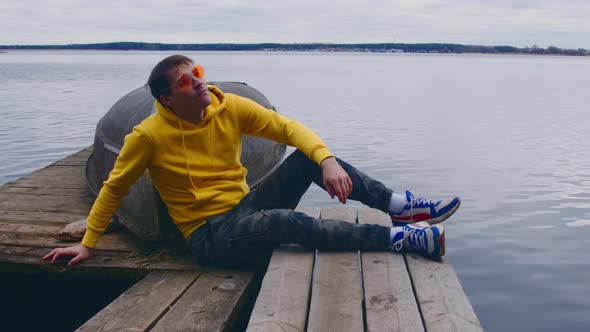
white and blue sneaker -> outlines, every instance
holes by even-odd
[[[398,232],[392,239],[392,250],[397,252],[408,251],[416,252],[425,256],[432,257],[442,257],[445,253],[445,248],[444,227],[441,225],[430,225],[426,222],[418,222],[418,223],[403,225],[403,230]]]
[[[389,213],[393,226],[401,226],[418,222],[426,222],[431,225],[439,223],[450,217],[460,206],[461,202],[459,197],[447,200],[439,200],[435,201],[421,198],[415,198],[411,192],[406,191],[406,195],[407,203],[402,210],[396,213],[391,212]]]

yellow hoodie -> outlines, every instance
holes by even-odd
[[[127,195],[132,184],[148,169],[153,182],[165,204],[172,219],[185,238],[206,222],[206,218],[228,212],[250,191],[245,179],[247,171],[240,162],[242,135],[258,136],[296,147],[317,163],[332,155],[320,138],[302,124],[263,107],[253,101],[234,94],[225,94],[215,86],[208,86],[213,101],[206,109],[205,117],[197,125],[178,117],[156,101],[157,112],[140,123],[125,138],[124,145],[108,178],[105,182],[92,208],[87,221],[87,230],[81,244],[94,249],[98,239],[106,228],[112,215],[119,206],[122,198]]]

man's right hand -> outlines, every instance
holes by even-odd
[[[326,190],[333,200],[336,195],[342,204],[346,204],[347,197],[352,193],[352,182],[349,175],[346,172],[339,164],[335,157],[328,157],[319,164],[323,171],[323,183]]]
[[[70,257],[74,257],[69,261],[67,265],[71,266],[87,259],[90,255],[90,249],[82,244],[78,244],[80,245],[70,247],[62,248],[57,248],[53,250],[42,259],[46,260],[51,259],[50,264],[53,264],[59,257],[63,256]]]

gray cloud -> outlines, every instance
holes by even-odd
[[[126,41],[185,43],[232,42],[447,42],[471,44],[528,46],[533,45],[572,48],[590,48],[590,2],[583,0],[489,0],[445,0],[414,1],[408,0],[325,0],[320,2],[307,0],[285,0],[275,3],[264,1],[221,0],[199,3],[188,3],[184,1],[122,0],[116,2],[57,0],[51,2],[36,0],[15,1],[10,0],[0,3],[0,44],[51,44]]]

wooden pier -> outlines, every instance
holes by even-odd
[[[284,246],[275,250],[272,257],[248,325],[248,331],[462,331],[482,331],[481,326],[461,286],[456,274],[447,259],[433,261],[414,254],[401,255],[388,252],[326,252],[309,250],[294,246]],[[380,211],[372,209],[359,209],[339,207],[331,207],[320,209],[305,209],[308,214],[352,222],[390,225],[390,218]]]
[[[55,236],[65,225],[86,218],[94,199],[85,182],[85,164],[92,148],[87,148],[40,170],[0,187],[0,271],[42,271],[98,276],[124,275],[142,277],[137,283],[80,327],[79,331],[231,331],[241,326],[237,323],[254,307],[247,327],[247,331],[482,331],[481,326],[448,260],[434,261],[410,254],[401,255],[384,252],[320,252],[290,245],[276,249],[266,271],[217,269],[193,265],[188,250],[167,248],[144,243],[124,229],[103,235],[88,260],[69,269],[63,259],[51,266],[41,258],[54,248],[72,246],[71,242],[58,241]],[[377,210],[340,207],[300,209],[307,213],[326,218],[337,218],[358,223],[388,223],[387,216]]]

